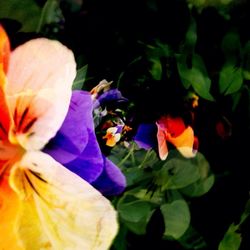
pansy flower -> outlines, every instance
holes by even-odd
[[[106,130],[106,134],[102,138],[106,140],[106,145],[110,147],[111,147],[115,146],[118,141],[120,140],[121,136],[122,129],[121,126],[117,125],[119,126],[114,127],[110,127]]]
[[[8,37],[2,27],[0,27],[0,212],[1,216],[0,231],[0,243],[1,249],[23,250],[60,249],[69,249],[73,250],[86,249],[108,249],[118,230],[116,214],[110,202],[97,191],[88,183],[78,176],[70,171],[41,150],[56,133],[62,124],[68,111],[71,95],[72,83],[76,73],[76,67],[73,53],[59,42],[41,38],[32,40],[18,47],[10,54]]]
[[[67,168],[81,177],[96,187],[103,194],[107,196],[120,194],[125,189],[126,181],[124,176],[118,167],[105,157],[102,153],[96,137],[93,119],[93,106],[94,104],[90,93],[86,91],[75,90],[72,95],[69,109],[65,119],[61,127],[54,138],[53,137],[43,150]]]
[[[168,155],[168,142],[175,146],[178,151],[185,157],[189,158],[195,156],[198,146],[198,139],[194,135],[193,130],[191,126],[186,126],[182,118],[180,117],[173,117],[169,115],[165,115],[160,118],[156,123],[157,127],[157,135],[158,147],[159,155],[162,160],[166,159]]]

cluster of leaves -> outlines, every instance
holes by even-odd
[[[121,222],[129,230],[136,234],[141,235],[146,234],[147,226],[155,211],[160,210],[164,222],[165,228],[162,236],[167,239],[172,240],[176,240],[189,249],[197,249],[206,246],[205,241],[195,241],[191,244],[186,243],[193,237],[193,230],[187,230],[191,228],[191,217],[189,207],[190,198],[201,196],[208,192],[213,185],[214,181],[214,176],[210,170],[209,164],[203,155],[199,153],[193,158],[188,159],[183,157],[177,150],[171,150],[167,160],[161,161],[153,149],[147,150],[138,148],[135,142],[131,141],[128,146],[121,144],[113,148],[109,157],[114,162],[121,168],[127,179],[127,188],[123,195],[115,201]],[[126,239],[122,241],[126,246]]]

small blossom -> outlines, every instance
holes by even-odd
[[[121,139],[121,133],[117,132],[119,131],[119,128],[117,127],[111,127],[107,129],[106,134],[107,135],[103,136],[103,139],[106,139],[106,145],[110,147],[111,147],[115,146],[117,142]]]
[[[157,133],[158,147],[159,155],[162,160],[166,159],[168,155],[168,149],[167,142],[168,142],[175,146],[180,153],[185,157],[189,158],[194,156],[197,151],[198,140],[194,135],[193,129],[189,126],[186,127],[185,123],[181,117],[172,117],[168,115],[166,116],[162,116],[156,124],[158,129]]]

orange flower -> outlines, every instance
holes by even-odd
[[[197,146],[198,142],[194,135],[193,129],[189,126],[186,127],[185,123],[181,117],[171,117],[170,115],[166,115],[161,117],[156,124],[158,129],[157,134],[158,145],[159,155],[162,160],[166,159],[168,155],[168,149],[167,142],[168,142],[175,146],[180,153],[185,157],[189,158],[195,156],[197,150]],[[194,146],[195,143],[195,148]]]
[[[118,128],[116,127],[111,127],[107,129],[106,134],[107,135],[103,136],[104,137],[102,138],[107,140],[106,143],[107,146],[111,147],[115,146],[118,141],[120,140],[121,136],[122,135],[118,132]]]

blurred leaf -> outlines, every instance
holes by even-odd
[[[204,239],[195,229],[190,226],[184,234],[178,240],[182,246],[186,249],[196,250],[201,249],[205,249],[206,246],[207,248],[207,244]]]
[[[226,95],[231,94],[236,92],[242,87],[243,81],[242,69],[239,67],[234,66],[236,65],[230,64],[225,64],[220,72],[219,81],[219,87],[220,93],[221,93]]]
[[[72,87],[73,90],[81,90],[83,88],[87,73],[88,65],[86,65],[81,68],[77,70],[77,74],[74,80]]]
[[[250,200],[248,200],[246,204],[245,209],[242,215],[241,216],[240,222],[239,225],[241,225],[250,215]]]
[[[237,91],[239,92],[236,92],[231,95],[232,101],[232,111],[235,111],[241,99],[242,95],[242,91]]]
[[[222,41],[222,42],[221,46],[224,53],[226,57],[227,58],[233,56],[238,56],[240,52],[241,48],[241,44],[239,34],[236,32],[228,32],[224,37]]]
[[[44,25],[55,23],[57,23],[64,18],[60,8],[60,2],[57,0],[47,0],[42,10],[42,11],[39,22],[37,27],[36,32],[40,32]]]
[[[177,200],[171,203],[162,205],[161,208],[160,208],[164,218],[165,228],[164,236],[169,236],[178,239],[183,235],[188,228],[190,223],[190,215],[189,208],[187,204],[184,200]]]
[[[210,93],[211,81],[208,75],[205,64],[202,58],[202,57],[197,54],[194,54],[192,58],[192,68],[193,72],[191,74],[191,84],[197,94],[205,99],[212,101],[214,100],[214,99]]]
[[[216,0],[188,0],[188,2],[195,6],[199,8],[203,8],[211,6],[215,7],[219,7],[228,5],[235,0],[218,0],[220,1]]]
[[[194,52],[197,40],[197,27],[195,19],[192,17],[191,16],[189,27],[186,33],[185,40],[184,48],[189,54],[192,50]]]
[[[184,88],[188,89],[191,85],[192,83],[190,79],[190,70],[187,66],[186,59],[187,61],[187,59],[186,55],[178,55],[176,56],[177,60],[177,66],[178,72],[180,76],[182,83],[184,87]]]
[[[156,45],[152,46],[153,45],[147,45],[147,49],[146,52],[148,60],[150,63],[150,67],[149,71],[154,80],[160,80],[162,77],[163,67],[162,63],[161,59],[165,59],[170,57],[173,56],[173,53],[168,44],[164,44],[159,41],[156,41]]]
[[[203,98],[208,100],[213,101],[214,99],[210,93],[211,81],[207,73],[207,72],[203,59],[197,54],[193,54],[192,57],[192,64],[190,69],[189,66],[188,68],[186,60],[188,58],[182,55],[181,56],[177,56],[177,65],[178,71],[184,87],[188,89],[191,85],[192,86],[196,93]]]
[[[162,76],[162,67],[161,62],[160,60],[156,58],[157,59],[151,59],[150,62],[151,60],[151,65],[152,65],[150,70],[149,70],[154,80],[160,80]]]
[[[21,31],[24,32],[35,32],[37,28],[40,18],[42,10],[35,0],[4,0],[6,1],[1,1],[0,6],[0,18],[6,18],[13,19],[18,21],[22,24]]]
[[[122,225],[120,225],[118,233],[116,236],[116,237],[112,245],[112,249],[119,250],[127,250],[127,244],[126,239],[127,231],[128,231],[126,227]]]
[[[191,159],[187,159],[183,157],[184,158],[173,158],[171,159],[166,161],[161,170],[155,172],[155,181],[156,185],[161,186],[162,191],[163,190],[172,189],[177,189],[185,187],[196,181],[200,178],[200,175],[199,170],[197,166]]]
[[[238,232],[237,234],[238,226],[238,225],[231,224],[231,225],[228,230],[224,236],[223,240],[220,242],[219,246],[219,250],[238,250],[240,248],[241,242],[242,239],[240,234]]]
[[[243,52],[243,58],[244,56],[243,63],[244,61],[243,68],[243,75],[245,79],[250,80],[250,41],[248,41],[245,45]]]
[[[182,189],[181,192],[191,197],[197,197],[203,195],[209,191],[213,185],[215,179],[213,174],[211,173],[209,164],[208,162],[202,154],[198,152],[195,158],[197,166],[199,170],[200,175],[200,179],[197,181]]]

